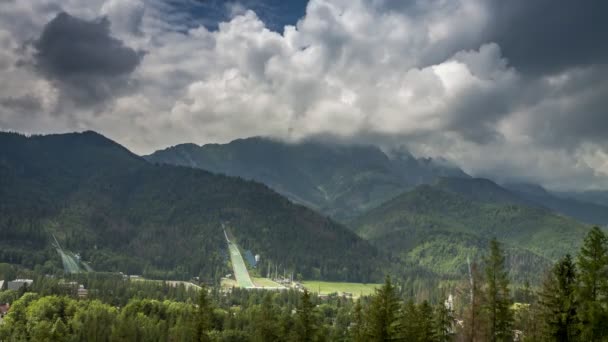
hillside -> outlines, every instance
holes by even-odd
[[[545,208],[526,205],[524,200],[489,181],[480,179],[458,181],[442,179],[433,185],[423,185],[401,195],[370,211],[353,221],[351,225],[361,236],[370,240],[379,247],[408,262],[424,266],[441,274],[454,275],[466,272],[466,257],[479,260],[480,251],[487,246],[488,240],[494,237],[506,244],[514,278],[524,279],[543,269],[545,265],[566,253],[576,252],[588,227],[572,219],[557,214]]]
[[[561,192],[556,195],[567,198],[572,198],[581,201],[593,203],[604,206],[604,207],[608,207],[608,191],[596,190],[592,190],[588,191],[566,192]]]
[[[593,200],[583,198],[579,199],[556,195],[537,185],[521,184],[508,184],[504,186],[519,196],[529,201],[574,218],[580,221],[592,224],[603,226],[608,225],[608,206],[604,204],[593,203]]]
[[[152,162],[188,166],[259,181],[265,184],[294,201],[305,205],[340,220],[346,220],[376,206],[408,189],[420,184],[433,182],[438,176],[469,177],[459,169],[431,159],[418,159],[407,153],[396,154],[390,157],[377,147],[361,145],[345,145],[308,141],[295,144],[285,143],[264,138],[237,139],[227,144],[210,144],[202,146],[191,144],[185,144],[172,147],[154,153],[144,158]]]
[[[227,253],[221,229],[222,222],[229,226],[241,246],[262,256],[261,267],[272,262],[307,277],[340,280],[370,280],[378,275],[376,249],[344,227],[302,206],[295,205],[266,186],[255,182],[213,174],[203,170],[165,165],[152,165],[114,142],[94,132],[29,137],[12,133],[0,133],[0,261],[50,268],[58,264],[59,260],[49,243],[50,233],[55,234],[65,248],[80,253],[97,270],[120,271],[151,276],[184,278],[199,275],[207,279],[219,277],[227,272]]]

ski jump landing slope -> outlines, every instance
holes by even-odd
[[[227,235],[224,229],[224,234],[227,242],[231,260],[236,280],[239,287],[248,289],[252,288],[256,288],[249,274],[242,256],[237,245],[235,243],[231,242]]]

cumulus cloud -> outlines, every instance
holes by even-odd
[[[144,3],[138,0],[108,0],[101,8],[101,14],[111,22],[111,28],[113,33],[120,34],[131,34],[138,35],[143,34],[141,29],[145,8]]]
[[[202,7],[185,0],[180,7],[158,0],[128,0],[70,1],[44,0],[42,5],[23,6],[23,1],[0,5],[0,76],[13,82],[0,84],[0,128],[42,132],[94,128],[141,153],[183,142],[223,142],[251,135],[267,135],[292,141],[319,135],[347,141],[375,143],[387,148],[406,145],[417,155],[445,158],[473,174],[508,180],[531,180],[550,187],[608,187],[606,100],[608,96],[606,48],[601,39],[608,29],[602,21],[593,20],[605,5],[600,1],[559,5],[552,1],[509,1],[457,0],[453,1],[309,0],[304,16],[279,30],[268,22],[272,1],[265,7],[261,1],[207,2]],[[209,26],[209,13],[221,13],[221,20]],[[32,60],[38,68],[27,68],[27,60]],[[144,59],[138,51],[147,51]]]

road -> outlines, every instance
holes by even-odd
[[[229,239],[225,232],[224,232],[227,242],[229,250],[231,261],[238,286],[244,288],[256,288],[249,274],[242,256],[237,245],[229,240]]]

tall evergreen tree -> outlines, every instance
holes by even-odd
[[[253,341],[277,341],[279,338],[278,316],[272,304],[272,295],[269,291],[263,298],[259,311],[254,318],[255,322],[255,329],[253,339]]]
[[[395,288],[392,284],[389,276],[387,276],[384,284],[381,288],[377,289],[375,294],[372,298],[369,309],[368,320],[368,341],[387,341],[397,337],[397,323],[399,307],[399,303]]]
[[[421,325],[420,324],[420,314],[417,305],[410,298],[403,306],[401,312],[400,320],[398,329],[399,339],[403,341],[418,341],[421,335],[420,330]]]
[[[446,342],[451,340],[453,332],[452,330],[453,318],[453,314],[451,310],[443,303],[439,303],[436,307],[434,311],[433,325],[434,337],[434,341],[441,342]]]
[[[299,342],[305,342],[316,341],[317,329],[318,331],[317,322],[314,313],[314,305],[311,300],[309,292],[305,289],[300,299],[300,304],[297,310],[295,328],[295,340]]]
[[[578,333],[576,313],[577,307],[575,292],[577,279],[575,265],[570,255],[566,255],[552,269],[544,283],[540,296],[540,304],[542,307],[542,315],[546,332],[546,337],[552,340],[564,342],[569,341],[574,341]]]
[[[205,342],[210,341],[209,333],[212,327],[212,307],[207,288],[203,287],[199,292],[198,302],[198,306],[195,325],[196,327],[196,332],[197,340],[201,342]]]
[[[434,333],[433,314],[433,309],[428,301],[424,300],[419,306],[418,313],[419,311],[419,336],[418,341],[423,342],[430,341],[434,341],[435,331]]]
[[[578,298],[580,305],[578,312],[581,329],[581,338],[586,341],[598,341],[608,339],[608,238],[604,232],[597,227],[593,227],[587,235],[582,246],[578,256],[579,281],[578,292]]]
[[[352,321],[351,328],[349,332],[350,338],[353,342],[362,342],[366,341],[365,330],[365,321],[363,315],[363,310],[360,299],[358,299],[355,304],[353,308],[352,315]]]
[[[485,259],[485,269],[486,291],[485,302],[483,306],[485,312],[488,318],[488,340],[493,342],[498,341],[510,341],[512,338],[512,331],[513,315],[510,309],[511,301],[509,290],[509,280],[507,271],[505,265],[505,258],[496,239],[492,239],[490,243],[490,253]]]

